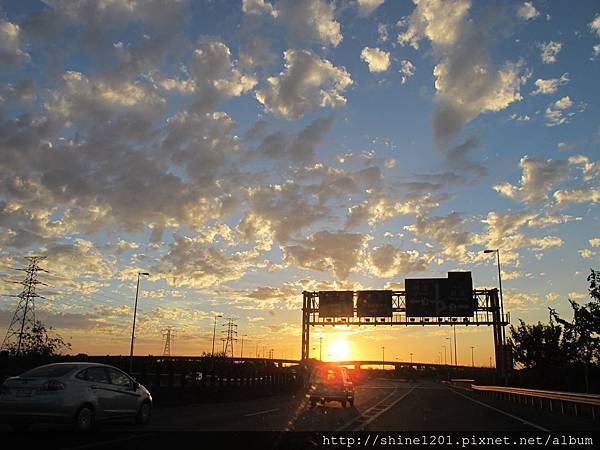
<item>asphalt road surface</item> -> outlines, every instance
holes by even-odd
[[[100,425],[101,432],[144,434],[162,431],[351,431],[369,430],[374,431],[539,431],[590,430],[596,428],[591,420],[559,415],[502,401],[495,401],[453,389],[434,381],[411,382],[387,379],[372,379],[357,387],[354,407],[342,408],[339,402],[332,402],[311,408],[304,395],[286,395],[241,401],[155,408],[151,422],[146,426],[138,427],[131,423],[108,423]],[[39,424],[32,427],[32,431],[67,430],[65,426]],[[2,432],[9,430],[6,425],[0,425]]]

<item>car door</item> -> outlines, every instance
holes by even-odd
[[[108,368],[109,377],[115,393],[115,403],[117,411],[119,415],[135,415],[139,407],[140,396],[141,394],[137,383],[126,374],[118,369],[112,368]]]
[[[92,395],[96,400],[98,410],[96,412],[97,417],[110,417],[116,415],[115,402],[115,398],[116,394],[110,381],[106,368],[102,366],[98,366],[94,367],[90,367],[83,372],[78,378],[82,379],[86,384],[90,390]]]

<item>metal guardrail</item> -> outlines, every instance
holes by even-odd
[[[570,405],[575,416],[580,416],[584,408],[588,410],[593,420],[597,420],[597,409],[600,405],[600,395],[593,394],[519,388],[498,386],[483,386],[472,384],[468,386],[461,382],[470,380],[453,380],[446,383],[454,387],[476,391],[493,397],[520,403],[543,409],[547,406],[550,412],[554,412],[557,408],[557,403],[560,408],[560,413],[565,414]]]

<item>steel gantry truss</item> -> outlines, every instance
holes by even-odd
[[[319,299],[320,293],[316,291],[303,291],[302,319],[302,340],[301,359],[308,359],[310,346],[310,326],[455,326],[492,326],[493,331],[497,374],[504,378],[512,365],[506,346],[504,327],[510,323],[510,315],[501,316],[503,309],[498,294],[498,289],[479,289],[473,290],[474,312],[472,317],[407,317],[406,312],[405,291],[392,291],[392,317],[358,317],[355,306],[353,317],[319,317]]]

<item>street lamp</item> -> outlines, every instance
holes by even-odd
[[[247,337],[247,334],[243,334],[241,337],[241,349],[240,358],[243,358],[243,351],[244,341],[244,337]]]
[[[412,365],[413,361],[413,353],[411,353],[413,352],[409,353],[410,357],[410,362]]]
[[[380,347],[382,348],[382,371],[385,367],[385,346]]]
[[[444,365],[447,365],[447,357],[446,346],[444,345],[442,345],[442,347],[444,350]]]
[[[447,337],[444,339],[449,340],[450,352],[451,362],[451,366],[453,365],[453,361],[452,348],[452,341],[451,337]]]
[[[497,257],[498,276],[499,282],[500,301],[501,315],[501,322],[505,321],[504,320],[503,301],[503,295],[501,277],[501,269],[499,253],[499,249],[487,249],[482,252],[486,254],[492,253],[496,253]],[[502,344],[506,343],[505,342],[504,327],[501,327],[502,333]]]
[[[214,357],[215,347],[215,342],[216,326],[217,318],[219,318],[224,317],[220,314],[214,316],[213,339],[212,337],[212,349],[211,356]]]
[[[474,367],[474,346],[469,347],[471,348],[472,363],[472,367]]]
[[[151,275],[147,272],[138,272],[137,277],[137,282],[135,299],[134,310],[133,321],[131,341],[130,348],[130,356],[129,373],[131,374],[133,370],[133,356],[134,348],[135,330],[136,318],[138,298],[140,281],[140,275],[148,276]]]

